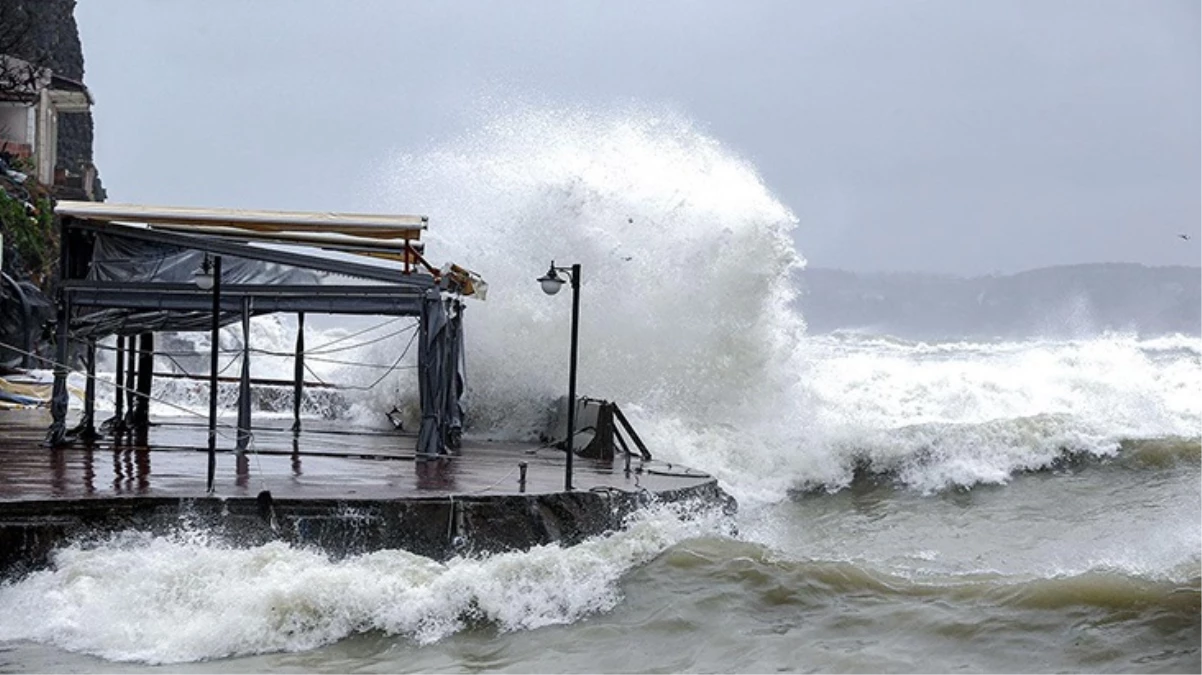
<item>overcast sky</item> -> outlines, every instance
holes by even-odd
[[[295,209],[368,210],[373,205],[363,186],[397,152],[416,152],[467,131],[490,95],[603,107],[634,102],[677,110],[758,169],[767,185],[798,217],[797,244],[811,266],[979,274],[1071,263],[1108,261],[1200,265],[1201,177],[1200,7],[1193,0],[951,1],[428,2],[79,0],[76,15],[83,43],[87,82],[96,100],[96,161],[112,201]]]

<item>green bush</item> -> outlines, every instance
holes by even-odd
[[[5,257],[4,268],[17,278],[27,278],[44,289],[48,280],[52,277],[57,258],[57,230],[54,226],[53,205],[47,197],[38,197],[34,216],[27,215],[24,203],[0,190],[0,230],[4,236]]]

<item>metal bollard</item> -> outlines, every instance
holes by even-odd
[[[526,491],[526,486],[527,462],[523,461],[519,463],[519,491],[523,493]]]

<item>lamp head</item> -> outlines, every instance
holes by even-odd
[[[203,290],[207,291],[212,289],[214,285],[214,276],[212,268],[212,263],[208,254],[206,252],[200,268],[193,273],[193,280],[197,287]]]
[[[551,267],[546,275],[537,279],[545,293],[549,295],[556,295],[565,282],[558,274],[552,261]]]

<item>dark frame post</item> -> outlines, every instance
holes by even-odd
[[[251,299],[248,295],[242,298],[241,320],[243,339],[241,371],[239,381],[236,444],[236,450],[240,453],[245,451],[249,446],[251,436],[251,396],[250,373],[250,329]]]
[[[125,398],[125,411],[124,423],[126,429],[132,429],[137,426],[134,418],[136,405],[136,396],[138,361],[138,334],[130,334],[127,339],[127,358],[125,379],[123,391]]]
[[[304,357],[305,345],[304,341],[305,323],[305,313],[300,311],[297,315],[297,332],[294,362],[293,422],[292,429],[293,433],[301,433],[301,422],[300,415],[303,391],[304,377]]]
[[[211,340],[209,410],[208,449],[207,493],[213,494],[216,466],[216,426],[218,382],[218,357],[221,301],[220,297],[221,287],[221,273],[222,259],[220,255],[214,256],[213,265],[213,290]]]
[[[124,392],[126,340],[123,335],[118,334],[116,338],[116,352],[114,402],[113,433],[116,438],[124,428]]]
[[[565,491],[572,491],[574,443],[574,427],[575,417],[578,345],[579,295],[581,271],[581,264],[572,264],[571,271],[571,285],[573,293],[570,356],[569,387],[568,432],[566,444],[567,454],[565,469]]]
[[[70,277],[71,266],[71,247],[70,232],[67,218],[61,218],[59,224],[60,246],[55,357],[53,364],[53,381],[51,399],[52,424],[48,432],[45,445],[54,448],[67,443],[66,419],[69,406],[69,396],[67,385],[69,350],[71,307],[71,299],[65,283]]]
[[[150,411],[149,413],[150,396],[153,384],[153,363],[155,344],[153,332],[144,332],[137,338],[138,348],[135,401],[132,412],[134,428],[145,429],[149,426]]]
[[[89,338],[87,342],[86,361],[86,376],[83,418],[80,425],[80,435],[86,440],[90,442],[96,438],[95,419],[96,375],[96,338]]]

